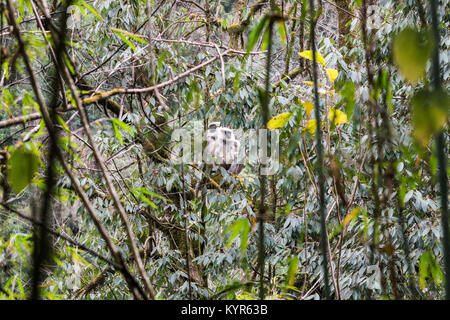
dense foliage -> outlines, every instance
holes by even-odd
[[[450,266],[447,206],[448,162],[450,10],[449,0],[323,0],[228,0],[218,1],[150,0],[91,1],[1,0],[0,95],[0,299],[44,298],[49,299],[258,299],[420,299],[450,298]],[[261,176],[257,164],[247,161],[238,175],[221,168],[217,173],[197,163],[179,163],[171,133],[180,126],[194,133],[195,124],[206,125],[216,120],[240,133],[266,127],[279,133],[279,167],[274,175]]]

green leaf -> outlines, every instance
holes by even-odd
[[[355,3],[355,8],[359,8],[362,4],[362,0],[356,0]]]
[[[20,294],[19,298],[22,299],[26,299],[26,297],[22,283],[22,280],[21,282],[20,277],[17,277],[16,280],[17,283],[19,288]]]
[[[28,147],[29,145],[23,144],[11,152],[11,156],[8,160],[8,180],[13,190],[16,194],[20,193],[32,180],[37,171],[39,167],[39,159],[35,151]]]
[[[239,90],[240,86],[240,71],[239,73],[236,69],[235,74],[233,80],[233,92],[235,93]]]
[[[70,132],[70,129],[69,128],[63,119],[58,115],[57,114],[57,119],[61,126],[63,127],[64,131],[69,132]]]
[[[297,256],[294,256],[290,258],[288,264],[288,268],[286,280],[288,286],[292,286],[293,282],[294,283],[296,272],[297,274],[297,266],[298,268],[299,261]]]
[[[286,32],[286,28],[284,20],[279,20],[277,21],[278,29],[282,43],[285,44],[286,44],[286,38],[287,40]]]
[[[16,105],[16,103],[14,97],[7,88],[3,88],[1,92],[3,95],[3,99],[0,100],[1,106],[1,108],[7,112],[11,117],[12,114],[11,109],[13,109]]]
[[[411,100],[412,112],[412,118],[414,129],[413,135],[424,148],[428,144],[431,137],[443,128],[448,118],[450,102],[450,97],[447,92],[441,89],[440,90],[430,91],[426,89],[422,89],[415,94]]]
[[[232,283],[228,284],[224,287],[219,287],[218,293],[214,295],[211,299],[214,299],[219,297],[222,296],[227,293],[229,294],[231,293],[232,294],[236,291],[246,286],[246,283],[242,283],[236,280],[235,279]]]
[[[113,121],[112,122],[113,127],[115,134],[116,137],[119,141],[120,145],[123,145],[123,141],[120,131],[119,131],[117,126],[115,122]],[[110,120],[115,120],[116,119],[112,119]]]
[[[149,199],[139,192],[135,191],[136,190],[131,190],[132,193],[141,200],[151,206],[152,208],[157,209],[157,206]]]
[[[234,239],[239,235],[240,230],[240,226],[239,221],[241,220],[238,220],[228,229],[226,233],[230,233],[231,231],[231,234],[226,244],[227,248],[229,248]]]
[[[352,117],[355,105],[355,93],[356,89],[355,87],[355,83],[350,81],[346,81],[342,84],[341,84],[338,90],[339,94],[341,98],[337,105],[341,107],[341,109],[344,108],[348,118]]]
[[[117,34],[123,34],[123,35],[131,38],[139,42],[144,44],[148,44],[148,42],[146,40],[142,39],[144,36],[132,33],[129,32],[121,29],[110,27],[109,29]]]
[[[73,106],[77,106],[77,104],[75,100],[69,90],[68,92],[67,90],[66,94],[67,98],[71,103]]]
[[[115,134],[121,145],[123,145],[122,135],[120,133],[118,129],[118,127],[122,128],[124,130],[129,134],[132,136],[136,133],[136,129],[135,128],[128,125],[122,121],[119,120],[115,118],[111,118],[111,120]]]
[[[28,114],[31,113],[33,107],[38,111],[39,111],[39,107],[37,103],[32,99],[30,94],[25,92],[22,103],[23,107],[22,110],[23,108],[24,123],[26,122]]]
[[[110,27],[109,29],[112,31],[122,39],[128,46],[132,48],[133,51],[137,51],[137,50],[136,46],[126,37],[129,37],[135,40],[144,44],[148,44],[148,42],[141,38],[143,36],[138,35],[116,28]]]
[[[162,200],[170,201],[170,200],[165,198],[146,189],[146,188],[139,187],[132,190],[131,191],[134,195],[144,202],[148,204],[155,209],[157,209],[157,207],[150,199],[145,196],[146,195],[158,198]]]
[[[152,192],[146,189],[146,188],[139,187],[132,190],[142,193],[143,194],[144,194],[158,198],[162,200],[168,201],[170,202],[171,200],[166,198],[162,196]]]
[[[300,20],[304,20],[307,14],[308,10],[308,0],[303,0],[302,3],[301,7],[301,11]]]
[[[264,33],[262,42],[261,46],[261,50],[265,51],[266,50],[268,49],[269,43],[269,28],[267,28]]]
[[[248,245],[248,240],[249,232],[251,228],[250,223],[248,219],[242,219],[242,226],[241,237],[240,248],[241,256],[244,255]]]
[[[120,33],[116,33],[122,40],[123,41],[130,47],[131,47],[133,51],[137,51],[137,50],[136,46],[123,35]]]
[[[420,278],[419,280],[422,291],[426,286],[426,281],[431,272],[431,276],[436,285],[440,286],[443,281],[444,277],[443,273],[439,265],[432,255],[432,254],[428,252],[424,252],[420,257],[419,268],[419,274]]]
[[[429,258],[430,254],[426,252],[422,254],[421,258],[420,256],[419,269],[419,280],[420,286],[422,290],[424,289],[426,284],[426,280],[428,276]]]
[[[415,82],[424,76],[427,61],[429,58],[433,48],[432,42],[429,39],[429,35],[421,33],[417,30],[410,27],[407,27],[395,36],[393,42],[393,58],[403,76],[410,81]]]
[[[244,254],[247,248],[248,242],[248,238],[249,232],[251,228],[250,223],[245,217],[234,222],[232,226],[227,230],[227,233],[231,232],[231,235],[226,244],[227,247],[229,248],[234,239],[240,234],[241,234],[240,250],[242,255]]]
[[[257,25],[252,31],[249,36],[247,47],[247,53],[249,53],[254,47],[258,41],[261,35],[269,21],[269,19],[267,15],[265,15],[260,21]]]
[[[441,268],[437,262],[434,258],[435,257],[431,257],[430,262],[430,269],[433,280],[437,286],[440,286],[444,280],[444,276]]]
[[[149,199],[140,193],[133,192],[133,194],[135,194],[139,199],[148,204],[152,207],[152,208],[157,209],[157,206]]]
[[[78,147],[75,142],[71,141],[69,137],[65,137],[59,136],[57,141],[59,146],[60,146],[66,151],[79,163],[84,167],[86,167],[86,166],[81,160],[77,154],[77,153],[73,151],[79,148]]]
[[[363,225],[364,239],[366,239],[367,240],[369,236],[369,223],[370,223],[368,215],[366,210],[364,209],[361,210],[363,217]]]
[[[90,263],[81,256],[78,252],[79,250],[82,254],[84,251],[84,250],[77,248],[72,247],[68,246],[67,249],[73,259],[79,263],[84,265],[85,266],[90,266]]]
[[[4,74],[6,79],[9,80],[9,60],[5,60],[2,64],[2,66],[3,74]]]
[[[82,0],[78,0],[78,2],[92,13],[101,21],[103,21],[102,17],[98,14],[96,10],[87,3],[86,2]]]
[[[70,61],[66,55],[64,55],[63,58],[71,74],[75,74],[76,72],[73,67],[73,63]]]

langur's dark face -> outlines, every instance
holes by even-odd
[[[210,124],[209,123],[208,130],[211,130],[213,133],[220,124],[218,122],[214,122]]]

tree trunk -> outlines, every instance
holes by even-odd
[[[343,47],[344,46],[346,42],[346,38],[349,33],[350,29],[350,26],[346,24],[350,22],[352,18],[352,16],[348,13],[352,13],[350,6],[350,4],[351,0],[335,0],[336,5],[338,8],[337,7],[338,21],[338,30],[339,34],[338,43],[339,48]]]

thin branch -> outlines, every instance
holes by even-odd
[[[318,88],[318,78],[316,53],[315,32],[315,24],[316,22],[314,18],[315,14],[314,4],[314,0],[310,0],[310,35],[312,51],[313,61],[312,67],[313,71],[315,116],[316,120],[316,147],[318,166],[319,203],[319,207],[321,231],[321,242],[322,262],[324,277],[324,284],[325,298],[330,299],[328,264],[327,245],[327,235],[325,216],[325,180],[323,166],[323,151],[321,127],[320,108]]]
[[[117,263],[95,251],[76,241],[67,236],[64,235],[50,228],[46,225],[32,217],[31,217],[26,214],[12,208],[8,204],[2,203],[0,204],[7,210],[17,215],[23,219],[30,221],[34,224],[38,225],[53,235],[64,240],[65,241],[78,248],[85,251],[91,255],[98,258],[112,266],[117,269],[122,268]]]
[[[79,109],[80,119],[86,135],[93,151],[94,156],[101,170],[107,186],[113,200],[115,206],[118,211],[126,230],[127,235],[130,242],[134,258],[138,267],[139,273],[144,281],[144,284],[151,299],[154,299],[156,294],[145,270],[136,243],[135,237],[126,213],[121,203],[118,195],[113,184],[103,159],[98,149],[92,136],[86,112],[76,89],[75,84],[64,63],[66,62],[60,57],[58,57],[60,62],[61,72],[72,93],[74,99],[78,109]]]
[[[444,266],[445,282],[445,298],[450,301],[450,234],[449,227],[448,204],[448,181],[447,170],[448,154],[445,149],[446,149],[444,134],[444,128],[438,134],[436,140],[436,156],[438,159],[438,174],[441,205],[441,225],[443,237]],[[442,89],[442,84],[440,68],[439,50],[440,38],[438,11],[438,5],[439,1],[435,0],[429,1],[432,21],[432,27],[434,39],[434,50],[432,58],[432,66],[433,88],[436,92]]]
[[[225,68],[223,57],[218,46],[216,44],[215,47],[218,53],[220,59],[221,65],[221,70],[223,81],[223,87],[225,90],[226,85]]]
[[[81,198],[91,216],[94,224],[105,241],[109,248],[118,265],[121,266],[120,270],[129,287],[135,298],[146,298],[142,290],[135,279],[128,270],[128,268],[123,260],[121,255],[112,241],[111,237],[100,221],[95,212],[95,210],[89,199],[65,161],[62,152],[57,148],[56,150],[58,158],[60,162],[71,181],[78,194]],[[29,75],[35,96],[50,136],[51,136],[56,140],[55,128],[45,103],[35,74],[32,68],[30,59],[25,49],[24,43],[21,37],[20,30],[16,22],[14,13],[15,11],[11,0],[7,0],[7,4],[9,8],[10,19],[10,23],[12,27],[16,38],[19,44],[19,48]]]

